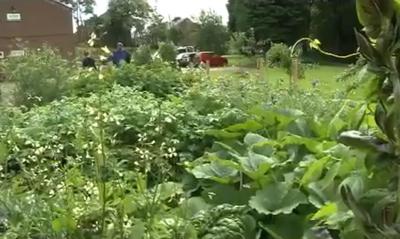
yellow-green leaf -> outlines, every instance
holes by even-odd
[[[313,220],[317,220],[329,218],[331,216],[337,213],[338,212],[338,208],[336,203],[329,203],[324,206],[317,212],[313,215],[311,219]]]

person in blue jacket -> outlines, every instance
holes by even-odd
[[[129,63],[131,62],[131,56],[129,52],[124,49],[124,47],[123,43],[119,42],[117,45],[117,48],[113,53],[111,57],[111,59],[114,65],[116,66],[120,66],[122,62]]]

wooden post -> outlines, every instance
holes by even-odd
[[[265,68],[264,59],[262,58],[258,58],[257,62],[258,64],[258,68],[260,76],[261,81],[262,80],[265,80]]]
[[[265,65],[264,70],[265,79],[268,80],[268,62],[266,57],[262,59],[264,59],[264,67]]]
[[[207,76],[210,76],[210,62],[208,59],[206,62],[206,70]]]
[[[292,59],[291,70],[291,87],[294,88],[295,88],[299,79],[299,62],[297,57],[293,57]]]

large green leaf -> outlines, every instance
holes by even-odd
[[[295,135],[288,134],[287,132],[280,132],[279,136],[280,142],[283,145],[304,145],[310,151],[317,154],[323,152],[326,148],[327,147],[332,147],[334,143],[332,142],[322,142],[317,139],[303,137]]]
[[[248,120],[246,122],[230,126],[225,129],[226,131],[231,132],[244,132],[242,131],[249,132],[253,132],[263,128],[263,125],[262,125],[258,122],[254,120]]]
[[[377,54],[376,50],[369,41],[366,37],[357,31],[355,31],[355,34],[358,45],[360,49],[360,53],[368,60],[371,61],[375,61],[375,58]],[[367,69],[367,67],[364,68]]]
[[[348,101],[345,101],[340,109],[335,115],[329,123],[328,128],[328,135],[331,137],[336,137],[340,131],[342,131],[347,125],[347,124],[341,117],[343,113],[344,113],[347,107],[348,103]]]
[[[56,219],[52,221],[52,228],[56,233],[60,233],[64,231],[68,232],[72,232],[76,230],[77,224],[76,226],[76,221],[71,217],[73,216],[65,216]]]
[[[378,152],[389,153],[389,154],[393,153],[393,150],[391,146],[386,142],[373,136],[365,135],[358,131],[348,131],[342,133],[339,138],[339,142],[348,146],[349,146],[360,149],[369,149]]]
[[[308,166],[304,175],[301,180],[301,184],[304,185],[306,185],[314,181],[316,181],[320,178],[322,174],[326,164],[332,158],[328,157],[324,157],[324,158],[316,160]]]
[[[196,167],[191,170],[192,173],[196,178],[201,179],[209,179],[222,183],[229,183],[233,182],[237,180],[238,173],[239,171],[237,170],[238,166],[233,161],[225,160],[216,160],[218,161],[213,161],[210,163],[204,164]]]
[[[255,196],[250,199],[249,205],[260,213],[268,215],[289,214],[296,208],[301,204],[307,203],[306,197],[300,190],[291,188],[290,184],[284,183],[274,183],[257,192]]]
[[[266,138],[260,135],[253,133],[249,133],[245,136],[244,141],[244,143],[248,146],[252,146],[252,145],[264,142],[268,142],[269,140]]]
[[[381,31],[382,24],[383,18],[391,19],[393,12],[393,0],[357,0],[356,4],[357,6],[357,14],[360,22],[365,28],[366,33],[372,38],[377,38]]]
[[[210,208],[210,205],[206,203],[204,199],[201,197],[192,197],[182,202],[180,208],[184,215],[181,215],[185,218],[190,218],[197,214],[199,212],[203,210],[206,210]]]
[[[352,218],[353,214],[349,211],[347,212],[343,212],[339,210],[339,206],[335,203],[328,203],[323,206],[323,207],[319,209],[319,211],[314,214],[311,218],[311,220],[321,221],[322,222],[326,225],[328,225],[333,228],[336,227],[341,224]]]
[[[225,130],[210,130],[206,131],[206,134],[214,137],[218,139],[235,139],[241,136],[242,135],[241,133],[233,132],[229,132]]]
[[[146,228],[146,224],[143,222],[139,221],[132,227],[131,231],[131,235],[136,239],[143,239],[145,236]]]
[[[159,196],[161,200],[165,200],[177,195],[183,194],[182,184],[178,183],[171,182],[167,182],[165,183],[159,184],[157,190],[154,187],[153,191],[154,190],[158,191]]]
[[[262,109],[262,108],[257,107],[253,109],[249,112],[256,116],[260,117],[264,125],[269,126],[274,126],[279,128],[277,129],[283,129],[287,127],[290,123],[299,118],[305,115],[304,114],[304,113],[298,110],[290,109],[284,109],[275,111]]]
[[[328,203],[325,205],[318,211],[312,216],[311,220],[317,220],[326,219],[335,214],[338,212],[338,207],[336,203]]]
[[[239,160],[241,166],[244,173],[252,179],[257,180],[263,177],[263,175],[267,173],[272,166],[274,165],[275,161],[274,159],[269,157],[251,152],[249,152],[249,155],[244,157],[240,157]]]
[[[363,177],[362,177],[359,175],[355,174],[345,179],[340,185],[340,187],[348,187],[350,190],[354,198],[357,200],[363,196],[364,190],[365,187]]]

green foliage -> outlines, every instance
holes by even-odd
[[[363,238],[364,234],[379,238],[397,238],[389,234],[396,230],[394,206],[397,202],[397,169],[394,163],[397,156],[397,129],[388,127],[397,123],[394,104],[385,94],[373,95],[370,86],[371,103],[329,97],[316,90],[297,92],[285,89],[271,81],[245,74],[215,79],[203,76],[201,71],[180,72],[169,64],[156,61],[149,64],[128,64],[116,69],[103,67],[100,72],[82,71],[69,75],[68,96],[43,106],[32,107],[28,112],[19,107],[0,108],[0,234],[2,238],[93,238],[190,239],[233,238],[316,239]],[[370,49],[384,43],[379,42],[375,45],[363,44],[363,52],[371,61]],[[282,45],[277,54],[277,64],[288,48]],[[369,81],[381,83],[382,78],[369,75]],[[377,123],[374,122],[373,106],[378,106]],[[395,76],[384,71],[388,80]]]
[[[398,106],[400,102],[399,67],[398,44],[400,40],[395,31],[399,26],[398,15],[396,7],[397,1],[387,0],[382,1],[366,0],[357,0],[357,7],[358,16],[366,34],[356,33],[357,38],[361,53],[368,63],[364,68],[362,76],[359,82],[367,86],[364,92],[366,99],[375,106],[374,119],[381,132],[374,133],[368,132],[352,131],[341,133],[339,141],[361,151],[365,152],[369,159],[368,169],[374,176],[367,179],[363,178],[357,180],[350,178],[341,185],[340,192],[347,207],[351,209],[358,224],[355,229],[363,233],[365,237],[373,239],[378,238],[392,239],[398,238],[400,234],[398,230],[399,222],[398,218],[399,208],[399,168],[397,162],[399,151],[399,114],[400,110]]]
[[[232,54],[239,54],[254,55],[252,54],[255,50],[256,41],[254,38],[253,34],[250,33],[249,36],[244,32],[236,32],[238,33],[233,33],[229,41],[229,52]]]
[[[246,213],[250,210],[245,206],[234,206],[227,204],[222,204],[206,211],[202,211],[192,218],[192,222],[198,233],[196,238],[203,239],[213,239],[211,238],[222,239],[228,238],[237,239],[249,239],[254,238],[255,232],[256,223],[254,219]]]
[[[290,75],[291,75],[293,62],[290,48],[286,45],[282,43],[275,43],[277,44],[273,44],[266,54],[266,58],[269,65],[271,66],[280,67],[286,70],[286,72]],[[301,64],[299,64],[300,78],[304,78],[304,66],[303,68]]]
[[[90,96],[90,94],[103,92],[107,91],[111,89],[113,85],[113,79],[112,74],[116,73],[109,69],[107,73],[103,72],[106,76],[101,80],[97,71],[91,70],[84,70],[78,73],[77,73],[70,78],[68,93],[70,95],[81,97],[85,97]]]
[[[274,42],[283,42],[287,44],[292,44],[301,37],[307,34],[308,30],[309,14],[309,1],[305,0],[298,1],[294,0],[287,0],[285,1],[267,1],[263,2],[251,1],[245,1],[246,11],[248,21],[250,26],[254,28],[255,34],[257,39],[262,40],[270,39]]]
[[[331,1],[316,1],[312,3],[311,8],[310,36],[313,38],[319,39],[323,44],[324,49],[339,54],[348,54],[355,51],[357,47],[356,41],[354,35],[354,29],[359,27],[356,14],[355,0],[345,1],[342,0],[336,1],[329,0]]]
[[[139,65],[144,65],[149,64],[153,61],[152,56],[152,52],[149,46],[147,45],[143,45],[139,47],[134,54],[133,60],[134,58],[134,64]]]
[[[49,48],[45,47],[44,49],[35,51],[35,50],[30,51],[24,56],[16,58],[9,58],[3,62],[3,70],[7,77],[7,80],[15,84],[15,89],[13,98],[16,105],[23,105],[29,107],[46,104],[54,100],[59,99],[65,94],[67,87],[69,76],[75,71],[70,66],[68,61],[61,58],[60,54]]]
[[[243,32],[236,32],[238,33],[233,33],[233,34],[230,39],[228,45],[229,43],[229,53],[232,54],[240,54],[242,49],[246,46],[247,40],[246,34]]]
[[[145,31],[144,42],[142,43],[145,43],[153,47],[158,47],[160,43],[165,42],[170,39],[168,35],[168,23],[163,20],[162,16],[156,13],[154,13],[148,27],[146,27]]]
[[[246,32],[251,26],[249,19],[249,11],[250,11],[247,7],[245,1],[235,0],[229,0],[227,6],[227,7],[229,14],[229,19],[228,26],[230,31],[233,32]]]
[[[61,0],[60,2],[64,3],[72,7],[74,13],[74,17],[75,21],[77,24],[77,26],[81,26],[84,24],[83,19],[83,15],[87,15],[95,13],[94,12],[95,0],[90,0],[82,2],[75,0]]]
[[[290,69],[291,65],[291,52],[288,46],[282,43],[275,43],[266,54],[267,62],[272,66],[276,66],[281,67],[285,69]]]
[[[353,188],[362,188],[358,182],[369,174],[364,165],[365,155],[352,150],[334,141],[337,134],[349,128],[358,127],[369,127],[367,121],[354,127],[351,122],[338,128],[332,127],[338,124],[340,117],[344,121],[343,109],[337,113],[338,117],[328,118],[324,122],[316,118],[307,118],[302,112],[295,110],[264,110],[260,108],[252,109],[248,119],[244,122],[227,127],[218,131],[213,130],[207,132],[219,140],[204,156],[187,165],[187,170],[200,180],[200,184],[207,193],[203,197],[218,198],[217,202],[229,192],[238,205],[247,205],[253,209],[261,216],[269,216],[262,220],[261,228],[269,235],[274,238],[300,238],[307,235],[319,238],[315,231],[320,223],[324,223],[326,229],[333,229],[346,230],[345,224],[351,220],[351,215],[345,207],[336,191],[342,180],[344,185],[349,185]],[[365,108],[360,105],[350,111],[361,111]],[[287,221],[293,222],[298,227],[291,229]],[[329,202],[335,202],[335,210],[330,210]],[[214,181],[217,186],[210,190],[210,180]],[[315,215],[313,220],[307,220],[308,215]],[[227,190],[229,184],[237,190]],[[349,117],[354,117],[353,113],[348,113]]]
[[[191,78],[189,73],[183,74],[178,70],[167,63],[159,62],[155,62],[153,63],[144,65],[128,64],[117,70],[113,73],[111,81],[123,86],[127,86],[135,88],[141,91],[149,92],[158,97],[165,97],[168,95],[177,95],[189,86],[191,82],[186,80],[186,78]],[[192,80],[196,81],[194,74]]]
[[[266,187],[260,191],[250,200],[249,205],[260,213],[268,215],[291,214],[295,208],[297,208],[301,204],[307,203],[305,195],[301,193],[298,189],[291,189],[290,186],[284,183],[277,183]],[[272,194],[275,197],[271,197]]]
[[[227,29],[222,23],[222,18],[213,12],[208,12],[202,11],[202,12],[199,18],[200,28],[198,36],[197,43],[198,48],[204,51],[213,51],[218,54],[222,54],[226,53],[227,49],[227,43],[229,39],[229,34]]]
[[[175,45],[174,45],[170,43],[161,43],[159,47],[159,54],[161,58],[163,61],[172,63],[175,62],[176,56],[177,54]]]
[[[134,42],[131,40],[137,41],[138,36],[136,34],[132,39],[131,32],[132,28],[135,27],[135,32],[139,35],[144,33],[146,22],[148,19],[152,9],[146,0],[113,0],[109,2],[109,6],[107,12],[99,17],[92,18],[92,27],[96,30],[96,34],[101,37],[101,42],[109,46],[114,47],[116,46],[117,42],[124,42],[125,45],[132,46]]]

